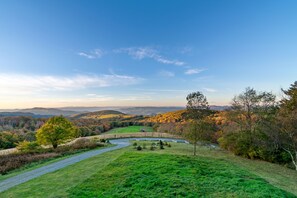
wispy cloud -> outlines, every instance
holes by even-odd
[[[89,59],[94,59],[101,58],[104,53],[103,50],[99,49],[95,49],[93,50],[89,51],[91,52],[79,52],[77,53],[80,57],[81,56],[85,57]]]
[[[181,48],[180,51],[181,54],[187,54],[191,52],[193,48],[188,46]]]
[[[145,58],[149,58],[161,63],[166,64],[170,64],[174,65],[181,66],[185,65],[185,62],[174,59],[170,59],[163,56],[155,49],[150,47],[131,47],[129,48],[123,48],[115,50],[114,51],[114,52],[119,53],[126,53],[135,59],[141,60]]]
[[[9,93],[18,94],[18,93],[27,94],[35,92],[48,91],[62,91],[82,89],[86,88],[95,87],[99,87],[122,86],[136,84],[144,79],[132,76],[114,74],[108,75],[109,74],[101,75],[87,75],[63,76],[48,76],[16,74],[0,74],[0,85],[1,93],[0,95]]]
[[[214,93],[218,91],[216,89],[208,88],[202,88],[207,92]]]
[[[204,69],[193,68],[191,69],[187,69],[185,72],[186,75],[189,75],[198,74],[206,70]]]
[[[89,97],[93,97],[98,95],[96,94],[90,94],[92,93],[86,95]]]
[[[135,90],[145,91],[160,92],[190,92],[190,90],[180,89],[137,89]]]
[[[160,75],[158,76],[167,77],[174,77],[175,75],[176,74],[170,71],[163,70],[158,73]]]
[[[106,95],[90,94],[87,94],[87,98],[79,98],[77,99],[79,103],[80,102],[83,100],[89,101],[92,102],[97,102],[95,101],[100,102],[109,101],[114,100],[114,97],[113,97]]]
[[[119,100],[124,101],[142,101],[151,100],[153,99],[149,96],[127,96],[129,97],[125,97],[119,98]]]

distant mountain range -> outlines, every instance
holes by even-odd
[[[79,113],[75,111],[66,110],[62,110],[57,108],[42,108],[36,107],[38,108],[27,109],[23,109],[17,112],[24,112],[31,113],[39,115],[47,115],[56,116],[61,115],[68,116]]]
[[[210,105],[210,109],[216,111],[221,111],[229,109],[231,106],[224,106]]]
[[[175,111],[185,109],[185,107],[175,107],[177,106],[169,107],[116,107],[110,106],[112,107],[73,107],[51,108],[44,108],[38,107],[26,109],[20,109],[8,110],[4,109],[0,110],[0,117],[7,116],[19,116],[42,117],[47,117],[61,115],[74,117],[75,115],[79,117],[78,115],[80,114],[93,112],[105,110],[113,110],[121,112],[125,114],[140,115],[155,115],[163,113]],[[228,106],[210,106],[211,109],[219,111],[228,109],[230,107]]]
[[[44,118],[49,117],[51,116],[42,115],[34,114],[34,113],[18,112],[0,112],[0,117],[8,117],[23,116],[27,117],[40,118]]]

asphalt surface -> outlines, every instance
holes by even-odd
[[[85,152],[81,154],[50,164],[30,171],[23,173],[7,179],[0,182],[0,192],[2,192],[20,184],[24,183],[28,181],[43,175],[63,168],[81,161],[103,153],[123,148],[129,146],[131,140],[160,140],[160,139],[164,141],[176,141],[175,139],[163,138],[126,138],[124,139],[120,139],[110,140],[110,142],[117,146],[102,149]]]

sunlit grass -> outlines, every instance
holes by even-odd
[[[196,158],[192,156],[174,155],[162,154],[164,155],[158,155],[154,153],[129,152],[124,154],[118,159],[114,161],[81,184],[70,189],[70,197],[202,197],[200,196],[209,197],[294,197],[294,196],[269,184],[267,181],[239,167],[228,162],[216,159],[202,157]]]
[[[145,132],[153,132],[153,128],[152,127],[144,126],[127,126],[129,127],[125,127],[115,128],[107,132],[106,134],[113,134],[130,133],[136,133],[141,132],[142,128]]]
[[[235,156],[227,152],[220,149],[212,149],[208,147],[199,146],[196,158],[192,155],[193,147],[189,144],[171,143],[172,147],[165,147],[165,150],[157,149],[151,152],[150,147],[151,141],[137,141],[138,145],[146,144],[146,149],[140,151],[136,151],[133,146],[119,150],[110,152],[91,158],[57,171],[40,177],[20,185],[0,194],[0,197],[100,197],[120,197],[126,195],[138,196],[138,192],[145,197],[154,197],[156,194],[161,196],[163,191],[174,197],[182,197],[184,192],[190,192],[189,196],[196,193],[200,196],[202,192],[211,197],[293,197],[293,195],[288,194],[284,191],[290,192],[297,195],[297,172],[279,165],[261,161],[250,160]],[[98,196],[104,193],[103,196]]]

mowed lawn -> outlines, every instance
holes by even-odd
[[[125,127],[115,128],[105,133],[108,134],[114,134],[131,133],[136,133],[141,132],[142,128],[145,132],[154,132],[154,131],[152,127],[144,126],[127,126],[129,127]]]
[[[103,170],[98,172],[81,184],[70,189],[69,193],[70,197],[194,197],[254,197],[294,197],[294,196],[269,184],[267,181],[254,175],[243,169],[228,162],[201,157],[202,158],[194,158],[190,156],[160,155],[149,153],[140,153],[130,152],[123,155],[118,159],[107,166]]]
[[[297,172],[275,164],[259,161],[253,161],[234,156],[225,151],[199,146],[197,156],[192,156],[192,145],[175,143],[171,143],[172,147],[165,147],[164,151],[159,149],[152,151],[150,149],[150,142],[136,142],[141,145],[146,144],[147,149],[140,151],[135,150],[132,146],[100,155],[83,161],[52,173],[43,176],[20,185],[1,194],[0,197],[204,197],[296,197],[297,193],[297,187],[296,182]]]

